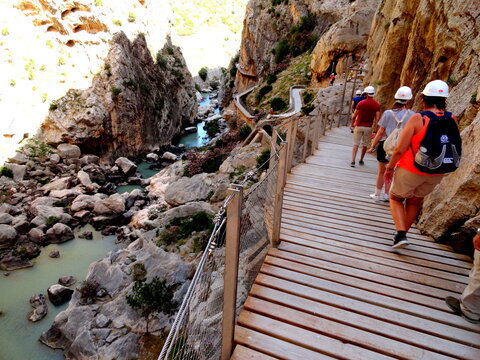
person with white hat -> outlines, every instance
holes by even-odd
[[[373,125],[375,127],[380,117],[380,104],[374,100],[375,90],[373,86],[367,86],[363,91],[366,95],[366,99],[359,102],[352,116],[351,130],[353,130],[354,136],[353,140],[354,144],[352,151],[352,159],[350,165],[351,167],[355,167],[356,156],[361,142],[362,144],[362,149],[359,164],[361,165],[365,164],[363,160],[366,153]]]
[[[351,113],[355,113],[354,112],[358,103],[366,98],[364,94],[363,94],[361,90],[357,90],[356,92],[356,96],[352,98],[351,107],[350,106],[351,112]]]
[[[372,141],[371,146],[368,152],[372,153],[376,150],[378,165],[375,192],[369,196],[375,201],[389,201],[389,195],[390,183],[384,183],[384,177],[385,167],[389,160],[387,160],[387,155],[384,149],[384,143],[388,136],[396,129],[400,129],[404,127],[410,117],[416,113],[406,108],[407,102],[413,98],[412,91],[408,86],[401,86],[396,92],[394,96],[395,102],[393,109],[384,112],[378,124],[378,129],[375,137]],[[385,188],[382,194],[383,188]]]
[[[442,145],[444,154],[447,144],[451,147],[451,139],[456,139],[461,156],[461,140],[459,130],[454,116],[446,111],[446,99],[449,94],[448,86],[444,81],[435,80],[428,83],[422,92],[424,112],[413,115],[408,121],[403,129],[393,154],[385,169],[384,180],[388,182],[393,181],[390,191],[390,210],[395,224],[396,232],[394,236],[392,248],[399,249],[409,245],[406,235],[419,213],[425,196],[432,192],[434,188],[442,179],[444,175],[440,170],[446,166],[458,165],[459,156],[441,159],[440,164],[435,164],[431,171],[418,165],[423,159],[423,140],[430,128],[429,123],[433,124],[437,130],[447,128],[449,133],[433,139],[446,143]],[[424,171],[419,170],[420,166]]]

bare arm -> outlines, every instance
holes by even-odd
[[[354,127],[354,125],[356,121],[356,119],[358,116],[359,111],[358,110],[358,105],[352,117],[352,122],[351,127]]]
[[[380,126],[378,130],[374,139],[372,140],[371,147],[369,150],[369,152],[373,152],[375,148],[384,134],[385,132],[385,128],[381,126]]]

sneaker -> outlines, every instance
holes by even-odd
[[[364,165],[364,161],[362,160],[360,160],[359,163],[359,165]]]
[[[376,202],[379,202],[384,200],[382,195],[371,194],[369,195],[371,199],[372,199]]]
[[[351,167],[355,167],[355,162],[351,162],[350,165]]]
[[[397,240],[396,232],[394,238],[392,248],[395,249],[400,249],[404,248],[409,245],[408,239],[405,237],[398,239]]]
[[[445,297],[445,301],[447,305],[456,315],[460,315],[461,316],[467,321],[471,323],[476,324],[480,323],[480,318],[478,319],[473,319],[469,317],[462,311],[461,307],[460,302],[461,301],[456,298],[451,296]]]
[[[385,202],[389,202],[390,198],[389,194],[383,194],[383,201]]]

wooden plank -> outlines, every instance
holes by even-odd
[[[317,332],[309,331],[301,327],[294,326],[280,321],[245,310],[240,313],[238,320],[238,324],[280,339],[319,353],[343,359],[389,359],[389,357],[367,349],[323,335]],[[299,357],[294,360],[303,359]]]
[[[292,243],[320,250],[323,250],[326,244],[328,248],[335,247],[339,248],[338,253],[345,253],[343,250],[353,251],[359,254],[360,259],[362,254],[371,254],[382,258],[396,260],[408,264],[412,264],[424,267],[424,271],[429,271],[429,268],[435,269],[462,275],[468,278],[469,273],[469,269],[452,265],[445,264],[433,261],[402,255],[395,251],[391,251],[390,249],[379,249],[374,247],[359,245],[351,243],[322,238],[308,239],[304,236],[288,235],[284,233],[282,240]]]
[[[320,278],[277,267],[264,264],[261,270],[261,273],[315,288],[375,305],[392,309],[397,311],[443,323],[464,329],[480,332],[480,328],[477,325],[469,323],[460,317],[446,310],[442,311],[429,307],[410,302],[408,298],[403,299],[392,297],[392,294],[387,295],[365,290]]]
[[[279,249],[296,253],[311,257],[347,265],[352,267],[361,268],[368,267],[370,271],[388,275],[392,277],[400,278],[430,286],[436,287],[458,293],[462,293],[469,278],[447,273],[443,277],[438,277],[433,275],[434,272],[431,268],[426,275],[420,266],[418,270],[411,265],[406,264],[402,266],[386,259],[378,259],[373,256],[363,256],[359,258],[353,257],[353,252],[345,251],[344,254],[324,250],[320,251],[315,249],[303,247],[298,245],[286,242],[281,242]],[[444,275],[440,272],[435,272],[436,275]],[[448,276],[456,280],[447,280]]]
[[[328,262],[318,260],[308,263],[309,258],[301,255],[288,253],[283,251],[271,251],[265,260],[264,264],[270,265],[283,268],[297,272],[350,286],[361,289],[401,299],[408,299],[408,301],[438,309],[442,311],[448,311],[443,298],[447,296],[455,295],[454,293],[420,284],[406,280],[393,278],[386,275],[374,273],[365,270],[361,270],[342,265],[334,265]]]
[[[231,358],[229,359],[234,360],[277,360],[278,358],[267,355],[248,348],[241,345],[237,345]]]
[[[408,259],[411,257],[428,260],[439,263],[462,267],[462,268],[469,269],[473,267],[472,263],[430,254],[416,251],[406,248],[402,250],[402,259]],[[374,248],[398,254],[398,252],[392,252],[391,246],[378,243],[345,237],[332,236],[330,237],[321,237],[324,239],[328,239],[340,243],[345,243],[359,245],[366,248]],[[294,236],[313,241],[317,241],[320,237],[309,234],[293,231],[287,228],[282,228],[282,236]]]
[[[429,329],[423,329],[428,332],[419,331],[407,328],[382,320],[359,314],[326,304],[264,287],[255,287],[252,292],[253,297],[246,301],[245,307],[249,310],[271,315],[270,311],[258,310],[263,305],[271,307],[271,303],[290,309],[296,310],[296,314],[300,314],[299,321],[303,320],[302,317],[310,318],[306,314],[321,318],[320,323],[327,319],[326,323],[335,329],[342,326],[365,330],[370,336],[370,333],[401,342],[403,344],[425,349],[432,352],[438,352],[444,355],[459,357],[463,359],[471,359],[480,358],[480,348],[458,343],[457,342],[435,336],[428,333]],[[477,334],[476,339],[471,340],[478,342],[480,339],[480,335]],[[377,339],[374,341],[384,343],[384,339]],[[359,338],[360,344],[365,340]],[[289,314],[284,315],[290,320]],[[327,327],[324,331],[328,331]],[[338,331],[342,331],[341,327]],[[348,341],[352,339],[345,339]]]
[[[410,359],[429,359],[433,360],[446,359],[451,359],[436,352],[432,352],[372,333],[323,318],[309,314],[283,306],[252,297],[249,297],[245,303],[244,308],[253,312],[274,318],[291,324],[295,326],[301,326],[311,331],[336,338],[342,341],[354,344],[389,356]]]

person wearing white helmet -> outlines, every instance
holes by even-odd
[[[419,213],[424,197],[429,194],[442,179],[444,174],[428,174],[417,169],[415,156],[426,133],[431,118],[425,114],[415,113],[408,121],[402,131],[396,147],[392,156],[386,167],[384,176],[385,182],[393,181],[390,191],[390,208],[396,231],[393,241],[393,248],[398,249],[410,245],[406,235]],[[449,93],[447,84],[440,80],[435,80],[428,83],[422,92],[424,110],[433,116],[439,116],[449,122],[457,119],[446,111],[446,99]],[[458,126],[454,125],[455,131],[458,132]]]
[[[354,113],[355,109],[359,102],[365,99],[365,97],[362,91],[361,90],[357,90],[356,93],[356,95],[353,99],[352,97],[351,108],[351,113]]]
[[[394,96],[395,102],[393,108],[384,112],[378,124],[378,130],[375,137],[372,141],[371,146],[368,152],[372,153],[377,149],[377,155],[378,167],[375,190],[375,192],[369,196],[375,201],[389,201],[389,195],[390,183],[385,183],[384,181],[385,165],[389,162],[383,146],[386,139],[396,128],[403,128],[409,119],[415,113],[406,107],[407,102],[413,98],[412,91],[408,86],[401,86],[396,92]]]
[[[336,77],[334,73],[331,73],[330,78],[330,85],[333,85]]]
[[[369,142],[372,129],[372,126],[376,126],[377,123],[380,117],[380,104],[374,100],[375,90],[373,86],[367,86],[363,91],[366,96],[365,100],[359,102],[352,116],[351,131],[352,129],[354,134],[353,141],[354,143],[352,151],[352,159],[350,165],[351,167],[355,167],[356,156],[361,142],[362,144],[362,149],[359,162],[360,166],[364,164],[363,160],[367,150],[367,146]]]

